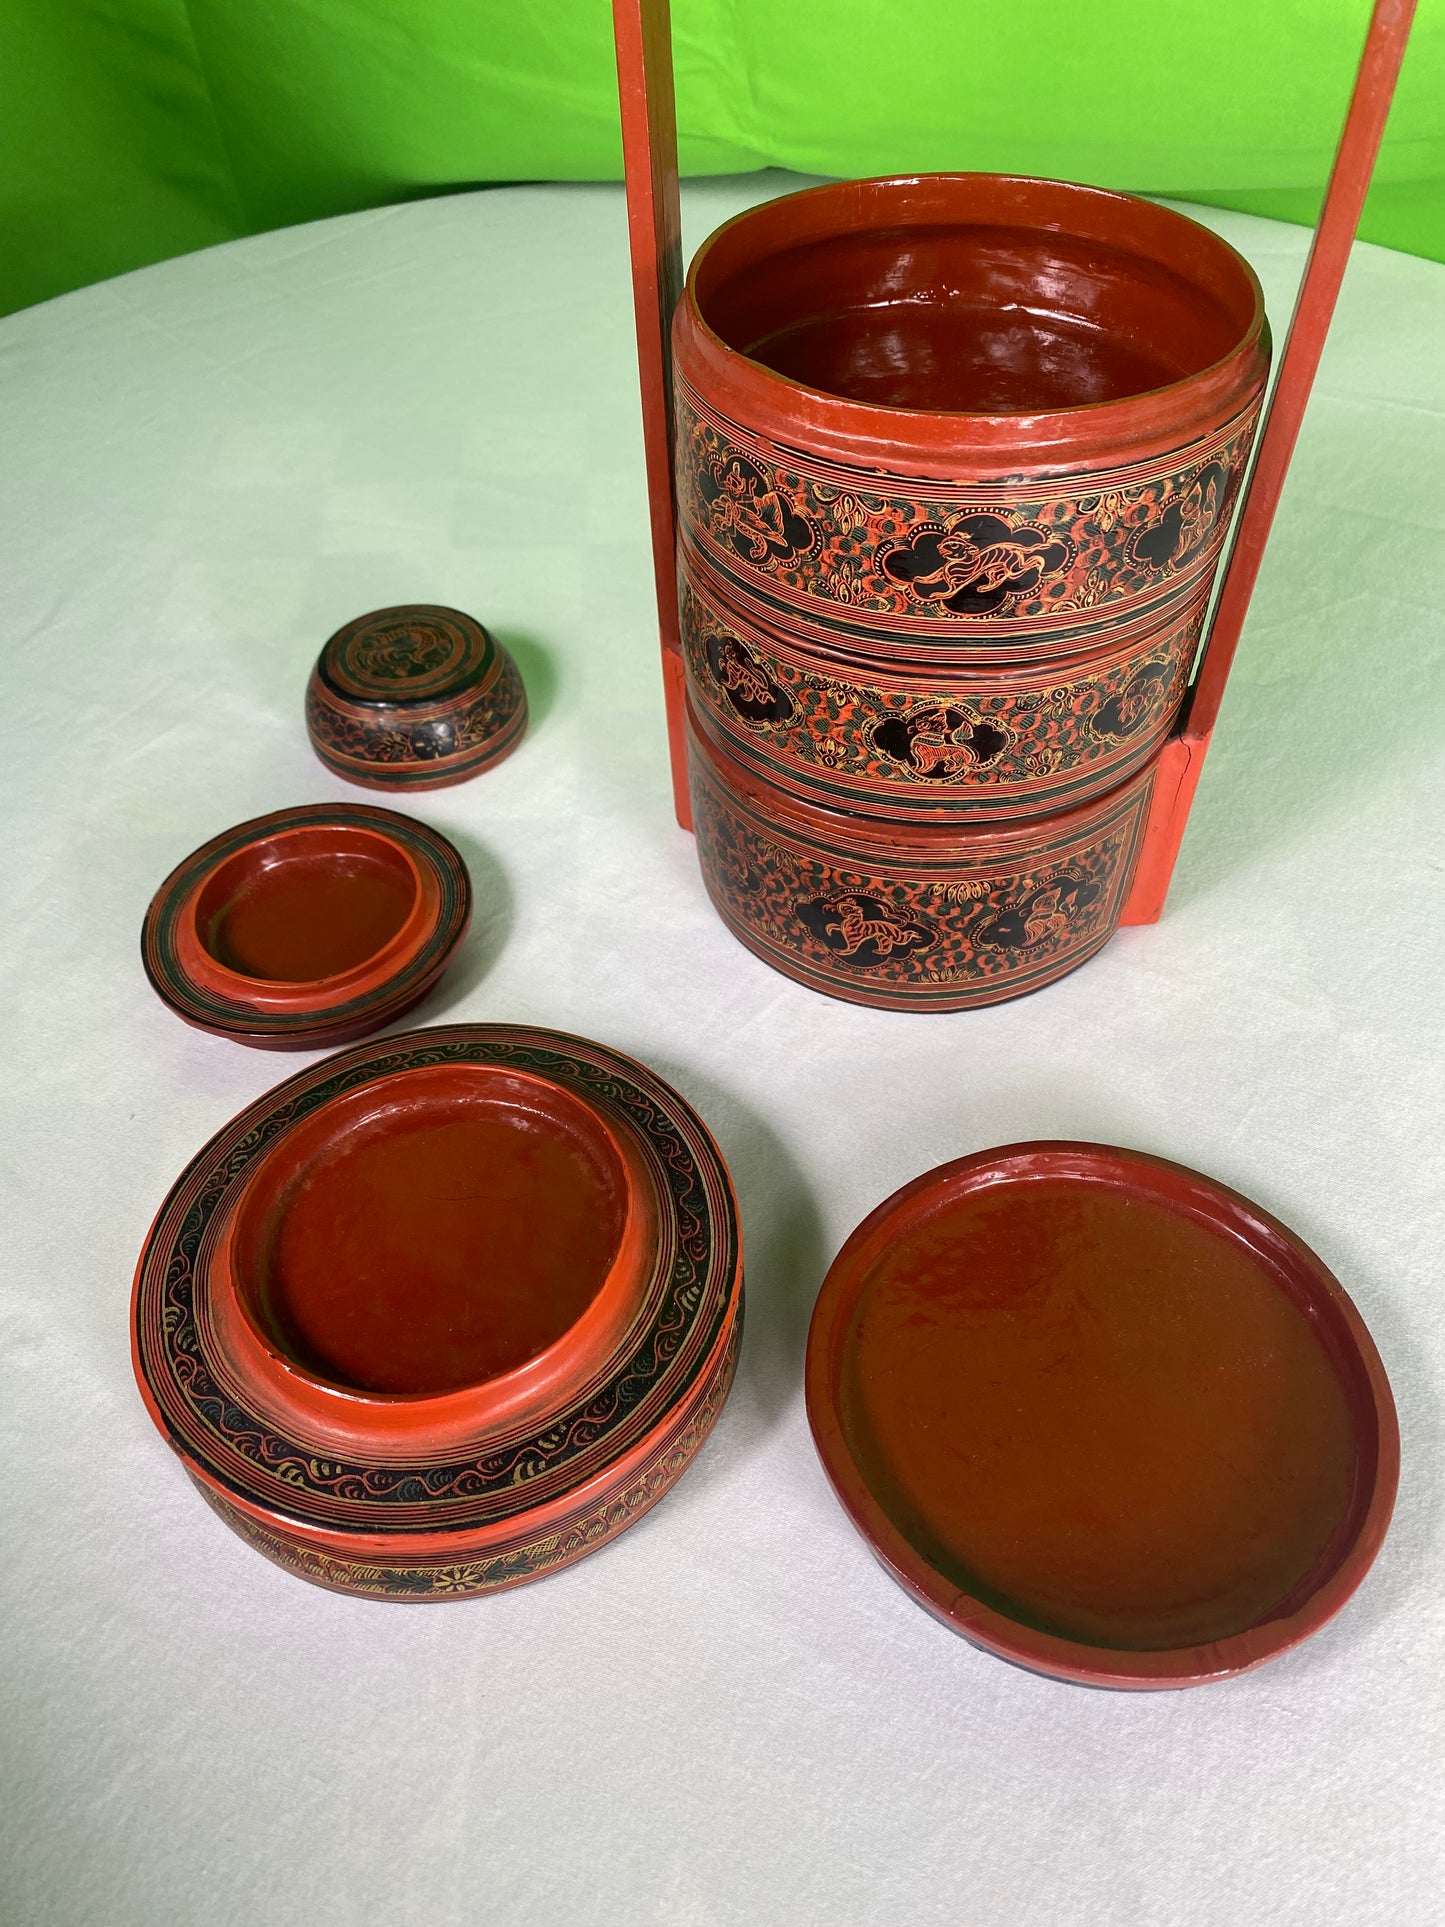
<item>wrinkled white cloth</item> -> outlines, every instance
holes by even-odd
[[[629,1923],[629,1927],[1240,1927],[1409,1927],[1439,1918],[1445,1773],[1441,1298],[1445,491],[1445,267],[1362,247],[1353,263],[1163,923],[1122,933],[1093,964],[1037,996],[968,1015],[891,1015],[830,1002],[773,974],[725,934],[669,807],[621,189],[571,186],[483,191],[276,233],[148,269],[0,322],[5,806],[0,991],[5,1015],[0,1916],[17,1927],[344,1927]],[[411,599],[460,605],[510,643],[532,690],[532,729],[510,762],[468,785],[402,802],[459,843],[479,892],[475,929],[453,974],[412,1021],[509,1019],[581,1032],[641,1057],[696,1102],[732,1164],[748,1241],[748,1332],[738,1385],[711,1442],[671,1497],[606,1551],[536,1585],[488,1601],[410,1608],[331,1597],[264,1563],[204,1507],[141,1409],[127,1356],[130,1274],[150,1218],[192,1153],[238,1109],[302,1063],[187,1030],[147,989],[137,939],[150,892],[188,850],[230,824],[292,802],[358,797],[313,759],[302,723],[306,671],[328,633],[362,610]],[[1400,1405],[1405,1469],[1393,1531],[1361,1594],[1320,1637],[1253,1677],[1183,1694],[1131,1697],[1043,1682],[972,1649],[921,1612],[870,1558],[824,1484],[802,1412],[801,1350],[815,1288],[846,1232],[897,1185],[952,1155],[1035,1136],[1139,1146],[1211,1172],[1289,1222],[1344,1280],[1378,1341]],[[1308,236],[1242,216],[1206,214],[1259,268],[1280,337]],[[689,239],[789,181],[765,177],[685,188]]]

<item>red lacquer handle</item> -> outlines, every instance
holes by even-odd
[[[682,827],[692,828],[687,786],[684,732],[685,701],[678,609],[672,439],[671,319],[683,286],[677,151],[669,0],[612,0],[641,387],[643,430],[675,811]]]
[[[1164,747],[1140,860],[1121,921],[1126,924],[1154,923],[1161,914],[1192,801],[1336,303],[1382,139],[1415,10],[1415,0],[1376,0],[1353,92],[1238,521],[1205,648],[1175,734]]]

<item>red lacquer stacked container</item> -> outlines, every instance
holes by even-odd
[[[679,568],[693,810],[704,879],[721,916],[743,942],[784,973],[840,998],[887,1007],[956,1010],[1043,986],[1094,955],[1117,927],[1148,813],[1159,751],[1179,712],[1264,392],[1269,350],[1261,293],[1249,266],[1218,237],[1176,213],[1124,196],[1066,184],[995,176],[955,175],[837,184],[771,202],[722,227],[697,254],[673,328]]]

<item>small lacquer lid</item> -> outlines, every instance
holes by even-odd
[[[390,1023],[417,1003],[438,981],[466,932],[471,910],[471,885],[463,859],[446,837],[411,818],[369,805],[345,804],[284,809],[233,827],[191,853],[160,886],[148,910],[142,933],[143,965],[158,996],[187,1023],[238,1042],[265,1048],[312,1049],[349,1041]]]
[[[1394,1406],[1382,1365],[1358,1312],[1320,1260],[1277,1220],[1211,1179],[1154,1157],[1092,1144],[1038,1143],[979,1153],[929,1172],[890,1197],[852,1235],[830,1269],[815,1308],[808,1344],[807,1400],[816,1446],[842,1504],[880,1561],[931,1612],[975,1643],[1034,1671],[1091,1685],[1178,1688],[1253,1669],[1310,1636],[1348,1600],[1381,1546],[1393,1505],[1400,1453]]]
[[[399,605],[360,616],[335,633],[323,648],[311,676],[306,697],[307,732],[319,758],[335,773],[359,785],[396,790],[436,788],[463,781],[504,758],[523,736],[527,718],[526,692],[512,656],[483,626],[461,611],[438,605]]]

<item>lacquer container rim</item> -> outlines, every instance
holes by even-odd
[[[1381,1549],[1399,1485],[1399,1428],[1388,1377],[1363,1318],[1338,1280],[1297,1234],[1243,1195],[1185,1166],[1149,1154],[1088,1142],[1044,1139],[982,1150],[923,1173],[885,1199],[855,1229],[832,1262],[813,1309],[806,1349],[806,1404],[815,1447],[841,1506],[880,1564],[930,1613],[977,1646],[1027,1669],[1065,1682],[1132,1690],[1179,1688],[1216,1681],[1253,1670],[1299,1645],[1335,1616],[1357,1589]],[[1320,1557],[1319,1576],[1303,1597],[1287,1599],[1279,1613],[1204,1645],[1136,1650],[1097,1645],[1040,1630],[962,1590],[901,1528],[858,1462],[843,1413],[841,1383],[845,1350],[873,1269],[903,1228],[922,1219],[952,1192],[1040,1176],[1113,1183],[1133,1195],[1172,1198],[1180,1214],[1219,1229],[1245,1246],[1323,1336],[1320,1342],[1344,1390],[1359,1458],[1344,1529]]]
[[[958,172],[885,176],[805,189],[746,210],[715,230],[694,256],[673,324],[674,363],[683,382],[729,418],[781,444],[845,464],[947,480],[971,473],[1018,479],[1137,460],[1177,449],[1244,407],[1268,371],[1268,331],[1262,289],[1250,264],[1221,237],[1179,212],[1128,194],[1045,177]],[[1140,242],[1155,246],[1164,266],[1174,264],[1227,285],[1238,319],[1235,342],[1211,364],[1165,385],[1121,398],[1025,413],[992,414],[886,406],[815,389],[771,369],[722,338],[706,316],[714,281],[792,245],[855,232],[964,220],[976,225],[1020,226],[1108,243],[1147,262],[1155,260]]]
[[[389,1457],[422,1456],[484,1441],[524,1417],[541,1423],[549,1409],[570,1397],[623,1336],[638,1307],[659,1233],[659,1198],[637,1147],[563,1087],[533,1074],[499,1066],[429,1067],[404,1072],[381,1087],[362,1087],[303,1119],[282,1137],[225,1214],[206,1271],[217,1339],[240,1386],[274,1422],[322,1452],[357,1450]],[[615,1174],[623,1210],[617,1245],[594,1299],[542,1352],[509,1369],[456,1389],[430,1392],[365,1390],[341,1381],[292,1354],[263,1315],[256,1292],[257,1253],[292,1190],[331,1155],[346,1131],[391,1111],[404,1112],[408,1098],[442,1095],[457,1112],[466,1109],[465,1081],[474,1084],[473,1103],[509,1104],[519,1116],[549,1118],[592,1140],[591,1152]]]

